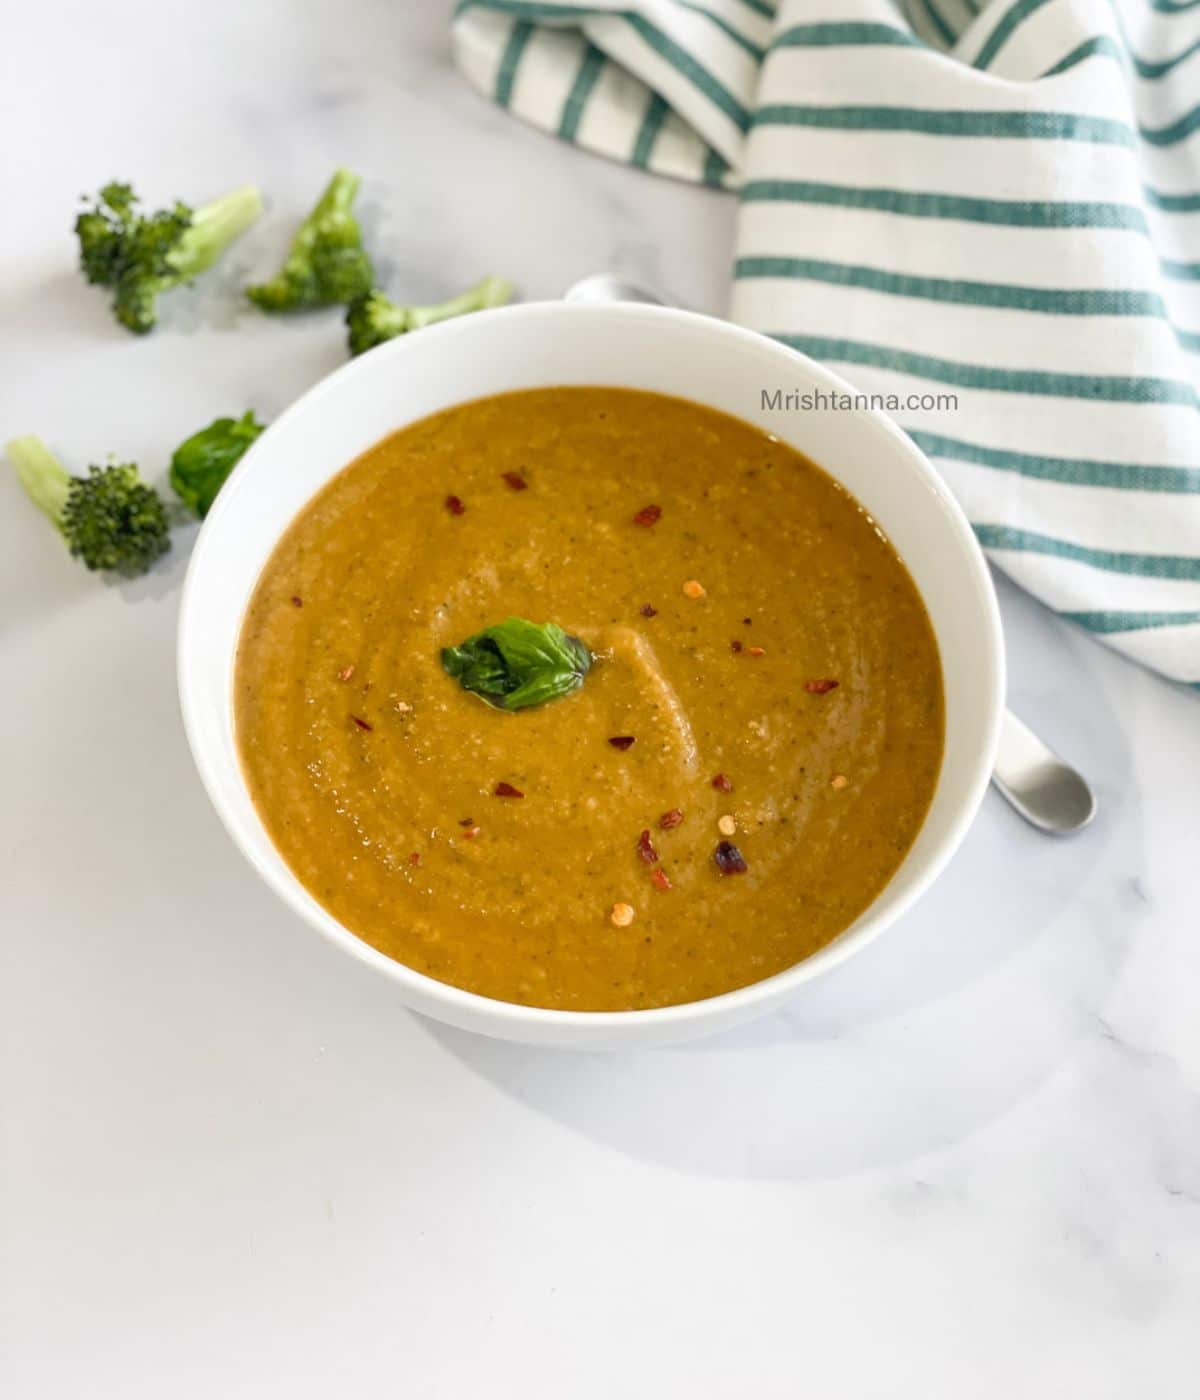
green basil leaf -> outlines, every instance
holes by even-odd
[[[173,488],[184,503],[200,518],[205,517],[222,485],[238,461],[264,429],[250,410],[239,419],[219,418],[181,444],[172,456],[169,477]]]
[[[512,711],[532,707],[578,690],[591,665],[592,657],[585,644],[553,623],[535,624],[523,619],[511,617],[472,636],[458,646],[443,649],[441,657],[444,670],[466,690],[477,695],[495,707]]]

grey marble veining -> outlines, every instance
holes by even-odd
[[[423,1022],[402,1010],[392,989],[297,925],[244,867],[208,807],[187,755],[173,693],[173,632],[188,532],[164,569],[136,584],[105,588],[72,564],[0,473],[0,754],[0,1098],[0,1390],[22,1399],[382,1396],[820,1396],[825,1400],[1191,1397],[1200,1358],[1200,701],[1111,656],[1002,583],[1014,708],[1097,782],[1102,818],[1076,841],[1046,841],[989,798],[958,860],[909,919],[773,1017],[720,1039],[633,1056],[561,1056],[490,1043]],[[175,442],[215,415],[253,406],[268,418],[345,358],[337,313],[269,323],[239,300],[238,287],[272,262],[335,163],[364,174],[363,217],[386,284],[400,298],[431,301],[490,271],[512,277],[526,298],[554,296],[583,273],[608,267],[712,312],[724,307],[733,213],[729,199],[602,163],[527,130],[473,94],[449,67],[445,6],[353,0],[173,8],[123,0],[105,9],[57,2],[10,14],[0,76],[9,176],[25,191],[0,220],[0,406],[4,436],[40,431],[76,466],[114,451],[160,476]],[[153,199],[205,197],[252,178],[268,190],[270,213],[202,285],[166,300],[160,332],[133,340],[75,274],[69,229],[77,192],[126,173]]]

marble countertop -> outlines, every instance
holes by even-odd
[[[719,1040],[627,1056],[565,1055],[496,1044],[416,1019],[389,985],[300,926],[252,875],[218,824],[193,771],[177,715],[172,650],[187,533],[164,568],[137,584],[107,588],[72,563],[0,473],[0,926],[0,1389],[17,1400],[380,1397],[820,1397],[824,1399],[1194,1396],[1200,1351],[1200,702],[1107,653],[1004,585],[1013,706],[1094,778],[1103,807],[1095,828],[1069,843],[1039,837],[989,797],[958,861],[916,913],[773,1017]],[[125,0],[101,8],[54,0],[10,15],[0,77],[9,197],[0,229],[0,432],[41,432],[75,465],[114,451],[159,476],[176,441],[212,417],[251,405],[268,418],[344,358],[337,313],[277,324],[240,305],[234,289],[282,248],[291,222],[338,162],[364,174],[363,216],[387,284],[406,299],[432,300],[491,270],[514,278],[526,298],[552,296],[589,270],[623,270],[694,306],[722,309],[734,211],[730,199],[603,163],[523,128],[472,93],[449,66],[445,7],[353,0],[171,8]],[[158,334],[128,337],[76,274],[70,227],[77,193],[127,173],[154,201],[261,181],[273,209],[197,290],[172,296]]]

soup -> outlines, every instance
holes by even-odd
[[[644,1009],[706,998],[781,972],[830,942],[867,908],[891,878],[920,830],[938,779],[944,736],[942,676],[936,642],[922,600],[897,553],[853,497],[795,450],[742,421],[684,400],[618,388],[559,388],[507,394],[454,407],[388,436],[335,476],[290,525],[262,572],[243,623],[235,671],[236,730],[244,773],[260,817],[285,861],[314,898],[362,940],[419,972],[488,997],[542,1007],[589,1011]],[[511,617],[558,625],[585,660],[555,699],[512,711],[465,687],[446,651]]]

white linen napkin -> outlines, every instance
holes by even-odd
[[[1200,688],[1200,0],[906,0],[610,0],[463,0],[454,17],[455,58],[469,81],[519,116],[578,145],[654,172],[738,190],[740,207],[730,316],[837,368],[862,391],[886,396],[894,417],[945,474],[994,562],[1044,602],[1138,661]]]

